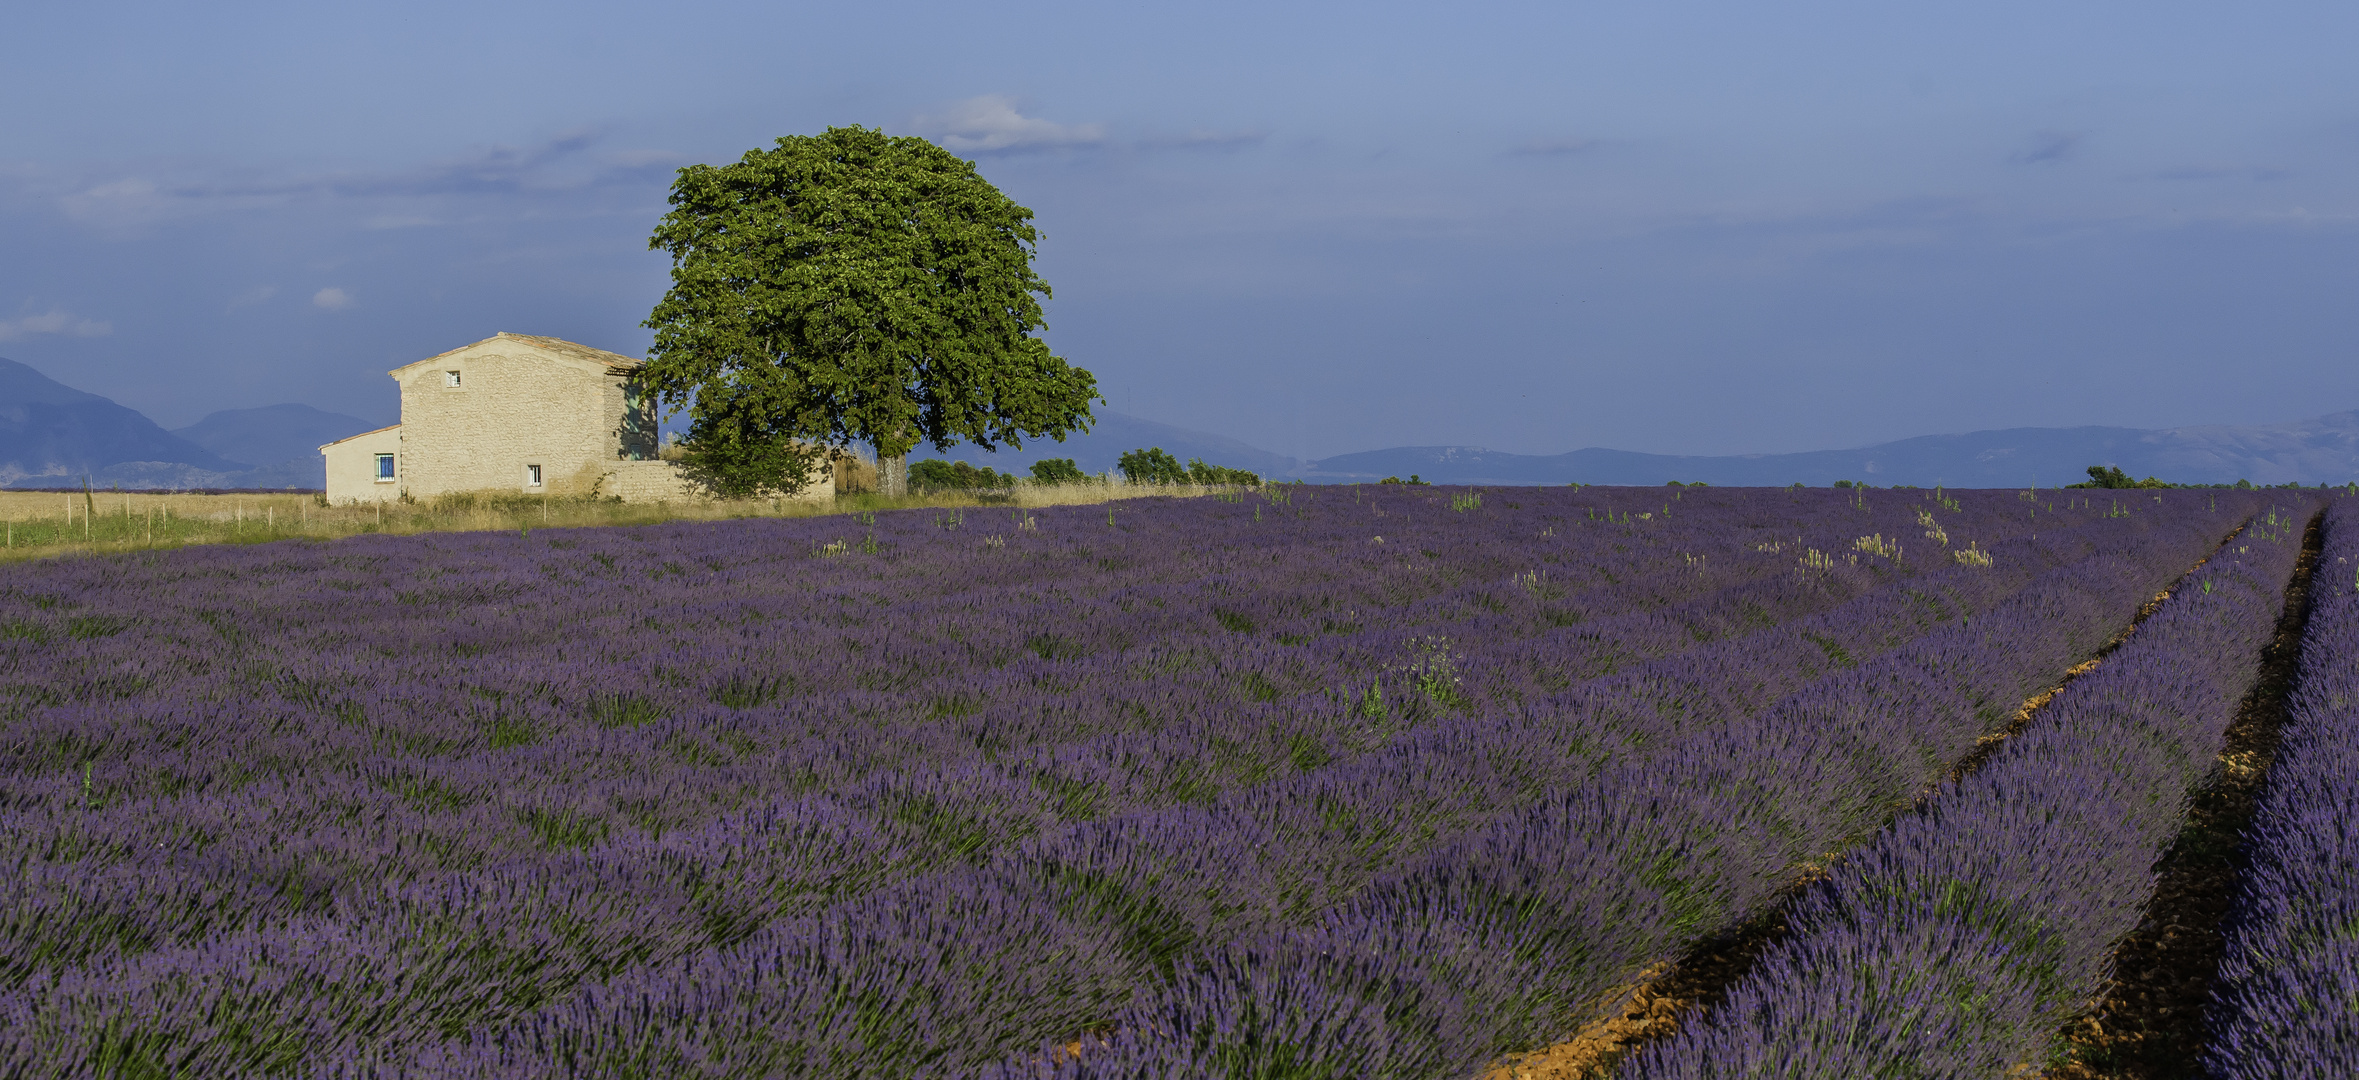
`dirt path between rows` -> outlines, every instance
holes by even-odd
[[[2216,776],[2191,798],[2184,828],[2159,865],[2155,893],[2138,928],[2115,949],[2112,977],[2097,1001],[2062,1032],[2062,1062],[2047,1070],[2049,1080],[2191,1080],[2206,1076],[2199,1063],[2208,1036],[2204,1012],[2225,949],[2222,928],[2244,868],[2238,845],[2278,747],[2310,610],[2310,581],[2323,543],[2322,512],[2308,526],[2274,639],[2264,652],[2259,675],[2226,735]]]
[[[1479,1080],[1588,1080],[1609,1075],[1614,1065],[1642,1047],[1676,1032],[1679,1024],[1716,1008],[1767,952],[1790,933],[1785,912],[1804,889],[1824,875],[1845,851],[1868,837],[1852,837],[1814,866],[1808,866],[1760,916],[1708,939],[1675,960],[1649,968],[1624,985],[1602,996],[1586,1013],[1596,1019],[1565,1041],[1528,1053],[1507,1056],[1484,1070]],[[2022,732],[2065,688],[2102,664],[2174,593],[2178,583],[2142,604],[2127,626],[2084,661],[2067,670],[2054,684],[2023,702],[2005,727],[1979,739],[1974,749],[1952,766],[1943,782],[1953,782],[1981,768],[2008,740]],[[2303,586],[2306,612],[2307,569],[2320,535],[2314,518],[2294,580]],[[1895,816],[1917,809],[1943,786],[1936,782],[1895,808]],[[2250,526],[2249,518],[2220,541],[2214,556]],[[2056,1074],[2056,1080],[2078,1080],[2103,1074]],[[2211,560],[2209,554],[2182,575],[2182,582]]]

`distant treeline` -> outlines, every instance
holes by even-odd
[[[909,481],[913,489],[936,491],[1008,489],[1021,483],[1050,484],[1086,482],[1093,478],[1072,459],[1051,458],[1031,464],[1029,477],[960,462],[932,459],[915,462],[910,466]],[[1162,448],[1144,448],[1121,454],[1117,467],[1127,482],[1137,484],[1259,485],[1263,480],[1254,472],[1207,464],[1193,457],[1184,465]]]
[[[1257,486],[1263,482],[1260,476],[1250,471],[1207,464],[1192,457],[1184,467],[1170,454],[1158,447],[1126,452],[1118,458],[1118,468],[1129,482],[1135,484],[1180,484]]]
[[[2117,467],[2092,464],[2086,470],[2090,480],[2066,486],[2075,489],[2234,489],[2238,490],[2297,489],[2304,487],[2300,483],[2291,481],[2278,485],[2255,485],[2248,480],[2241,479],[2233,484],[2183,484],[2162,481],[2152,476],[2136,481]],[[2332,485],[2322,482],[2316,486],[2322,490]]]
[[[2142,480],[2134,479],[2117,467],[2099,465],[2087,467],[2090,480],[2063,486],[2067,489],[2191,489],[2258,490],[2301,489],[2306,485],[2291,481],[2276,485],[2257,485],[2243,478],[2233,483],[2217,483],[2211,484],[2166,482],[2150,476]],[[1871,488],[1869,484],[1847,480],[1837,480],[1832,486],[1836,488]],[[2322,482],[2314,486],[2320,490],[2338,486]],[[1897,489],[1910,489],[1917,485],[1891,485]],[[2359,485],[2338,485],[2352,487],[2359,491]]]
[[[909,469],[909,484],[914,491],[961,491],[1007,489],[1026,481],[1038,484],[1077,482],[1089,479],[1072,459],[1045,459],[1031,465],[1029,478],[1010,472],[1002,473],[988,466],[978,467],[963,461],[954,462],[936,459],[914,462]]]
[[[915,488],[937,491],[1005,489],[1026,482],[1041,484],[1080,482],[1091,479],[1072,459],[1047,459],[1032,464],[1029,477],[961,462],[928,459],[910,465],[910,484]],[[1264,480],[1254,472],[1208,464],[1194,457],[1184,464],[1159,447],[1138,449],[1119,455],[1118,470],[1131,484],[1260,485]],[[2299,489],[2306,486],[2298,482],[2258,486],[2248,480],[2213,484],[2189,484],[2166,482],[2150,476],[2139,481],[2114,466],[2095,465],[2087,468],[2090,480],[2065,486],[2072,489],[2225,489],[2244,490]],[[1423,485],[1429,483],[1414,475],[1406,479],[1387,477],[1380,484]],[[1868,489],[1874,485],[1845,479],[1830,485],[1839,489]],[[1666,487],[1707,487],[1703,481],[1684,482],[1673,480]],[[203,493],[253,493],[206,488]],[[1913,489],[1918,485],[1898,484],[1893,489]],[[2321,489],[2337,486],[2321,483],[2314,486]],[[1575,481],[1571,486],[1588,486]]]

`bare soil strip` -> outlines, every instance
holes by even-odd
[[[1606,994],[1584,1013],[1597,1018],[1567,1040],[1534,1052],[1507,1056],[1484,1071],[1480,1080],[1588,1080],[1609,1075],[1615,1063],[1649,1043],[1672,1034],[1682,1021],[1715,1009],[1768,951],[1788,935],[1787,910],[1806,887],[1823,876],[1842,856],[1838,850],[1809,865],[1759,916],[1704,941],[1674,961],[1647,969],[1630,983]],[[2165,589],[2141,606],[2127,626],[2084,661],[2067,670],[2056,683],[2023,702],[2003,728],[1982,737],[1971,751],[1951,768],[1945,780],[1953,783],[1983,766],[2007,740],[2023,732],[2037,715],[2067,687],[2097,667],[2126,641],[2173,593]],[[2302,588],[2305,618],[2308,572],[2322,538],[2314,518],[2294,580]],[[1934,783],[1894,810],[1897,815],[1917,808],[1943,786]],[[2249,519],[2228,534],[2215,551],[2226,548],[2249,524]],[[2284,647],[2286,624],[2282,619],[2273,651]],[[2208,556],[2192,565],[2182,580],[2210,561]],[[2058,1074],[2055,1080],[2081,1080],[2082,1074]],[[2211,964],[2216,970],[2218,954],[2215,929]],[[2270,726],[2270,749],[2275,749],[2275,725]],[[1846,849],[1865,837],[1852,837],[1841,846]]]
[[[2157,866],[2157,888],[2139,927],[2115,949],[2114,974],[2098,1000],[2064,1029],[2060,1057],[2044,1074],[2052,1080],[2191,1080],[2205,1076],[2199,1063],[2208,1035],[2203,1010],[2218,972],[2224,946],[2222,926],[2243,869],[2238,843],[2277,750],[2310,609],[2310,581],[2322,544],[2322,514],[2310,521],[2274,639],[2263,654],[2261,670],[2225,740],[2216,777],[2190,799],[2186,821],[2172,849]]]

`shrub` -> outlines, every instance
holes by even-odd
[[[1258,486],[1262,481],[1258,475],[1249,471],[1207,464],[1193,457],[1184,467],[1170,454],[1158,447],[1126,452],[1118,460],[1118,468],[1131,483],[1222,485],[1241,485]]]
[[[1187,472],[1172,455],[1158,447],[1149,449],[1139,449],[1121,454],[1116,465],[1128,481],[1135,484],[1155,483],[1164,484],[1188,482]]]
[[[1250,471],[1205,464],[1200,459],[1190,458],[1187,469],[1188,481],[1201,485],[1235,485],[1258,486],[1262,478]]]
[[[2143,480],[2134,480],[2116,466],[2092,465],[2086,471],[2090,480],[2066,486],[2077,489],[2166,489],[2178,486],[2157,479],[2151,476]]]
[[[911,464],[909,471],[909,483],[912,489],[934,491],[991,489],[1012,487],[1016,479],[1015,475],[999,473],[990,467],[978,468],[966,462],[953,462],[936,459],[929,459]]]
[[[1081,470],[1073,459],[1058,459],[1052,458],[1034,462],[1030,469],[1033,480],[1040,483],[1063,483],[1087,480],[1089,476]]]

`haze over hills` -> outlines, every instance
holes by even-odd
[[[1021,473],[1043,457],[1070,457],[1090,473],[1111,470],[1122,451],[1157,445],[1184,461],[1194,456],[1213,464],[1250,469],[1269,477],[1323,483],[1369,482],[1414,474],[1431,483],[1504,485],[1582,483],[1656,485],[1672,480],[1730,486],[1828,485],[1840,479],[1883,486],[2054,487],[2085,480],[2088,465],[2110,464],[2138,477],[2153,476],[2180,483],[2341,483],[2359,479],[2359,410],[2279,424],[2250,426],[2204,426],[2151,430],[2114,427],[2025,428],[1925,436],[1856,449],[1732,456],[1678,456],[1589,448],[1556,455],[1523,455],[1462,446],[1398,447],[1301,462],[1233,439],[1104,411],[1092,432],[994,454],[961,446],[941,456],[921,448],[912,459],[939,456]]]
[[[191,426],[172,430],[173,434],[228,460],[250,465],[254,482],[238,486],[319,488],[325,484],[324,460],[318,449],[320,445],[379,427],[355,417],[292,403],[214,412]]]
[[[104,397],[68,387],[23,364],[0,358],[0,487],[71,487],[87,481],[98,487],[146,488],[318,488],[324,483],[324,467],[317,445],[374,427],[355,418],[298,405],[220,412],[179,431],[166,431],[144,415]]]
[[[67,387],[22,364],[0,358],[0,485],[15,487],[57,486],[108,473],[109,467],[159,465],[205,473],[225,474],[241,467],[160,428],[142,414],[103,397]]]
[[[1020,450],[983,451],[968,445],[953,446],[947,453],[938,453],[923,444],[909,455],[912,461],[935,458],[964,462],[1025,476],[1035,461],[1051,458],[1072,459],[1082,471],[1093,474],[1113,471],[1122,452],[1158,446],[1183,463],[1194,457],[1221,466],[1246,469],[1268,477],[1291,477],[1305,466],[1303,462],[1225,436],[1178,427],[1099,408],[1090,432],[1068,436],[1063,443],[1047,439],[1027,440]]]
[[[1021,474],[1043,457],[1071,458],[1087,473],[1112,471],[1121,453],[1146,447],[1281,479],[1326,483],[1370,482],[1392,476],[1452,484],[1661,484],[1672,479],[1726,486],[1814,485],[1850,480],[1879,486],[2052,487],[2083,480],[2089,464],[2113,465],[2131,474],[2187,483],[2343,483],[2359,479],[2359,409],[2281,424],[2147,430],[2115,427],[2026,428],[1926,436],[1855,449],[1736,456],[1676,456],[1589,448],[1556,455],[1522,455],[1461,446],[1400,447],[1301,461],[1232,438],[1101,410],[1090,432],[993,453],[962,445],[941,456],[921,447],[912,460],[940,456]],[[0,487],[78,486],[85,476],[102,488],[320,488],[325,476],[317,446],[381,425],[295,403],[221,411],[173,432],[102,396],[65,386],[20,363],[0,359]]]
[[[1407,447],[1336,456],[1308,463],[1293,476],[1317,482],[1361,482],[1414,473],[1433,483],[1558,484],[1569,482],[1652,485],[1674,480],[1729,486],[1826,485],[1842,479],[1882,486],[2053,487],[2085,480],[2088,465],[2113,465],[2136,477],[2152,476],[2179,483],[2343,483],[2359,479],[2359,410],[2279,424],[2240,427],[2206,426],[2151,430],[2110,427],[2024,428],[1919,437],[1857,449],[1737,456],[1672,456],[1590,448],[1559,455],[1518,455],[1465,447]]]

